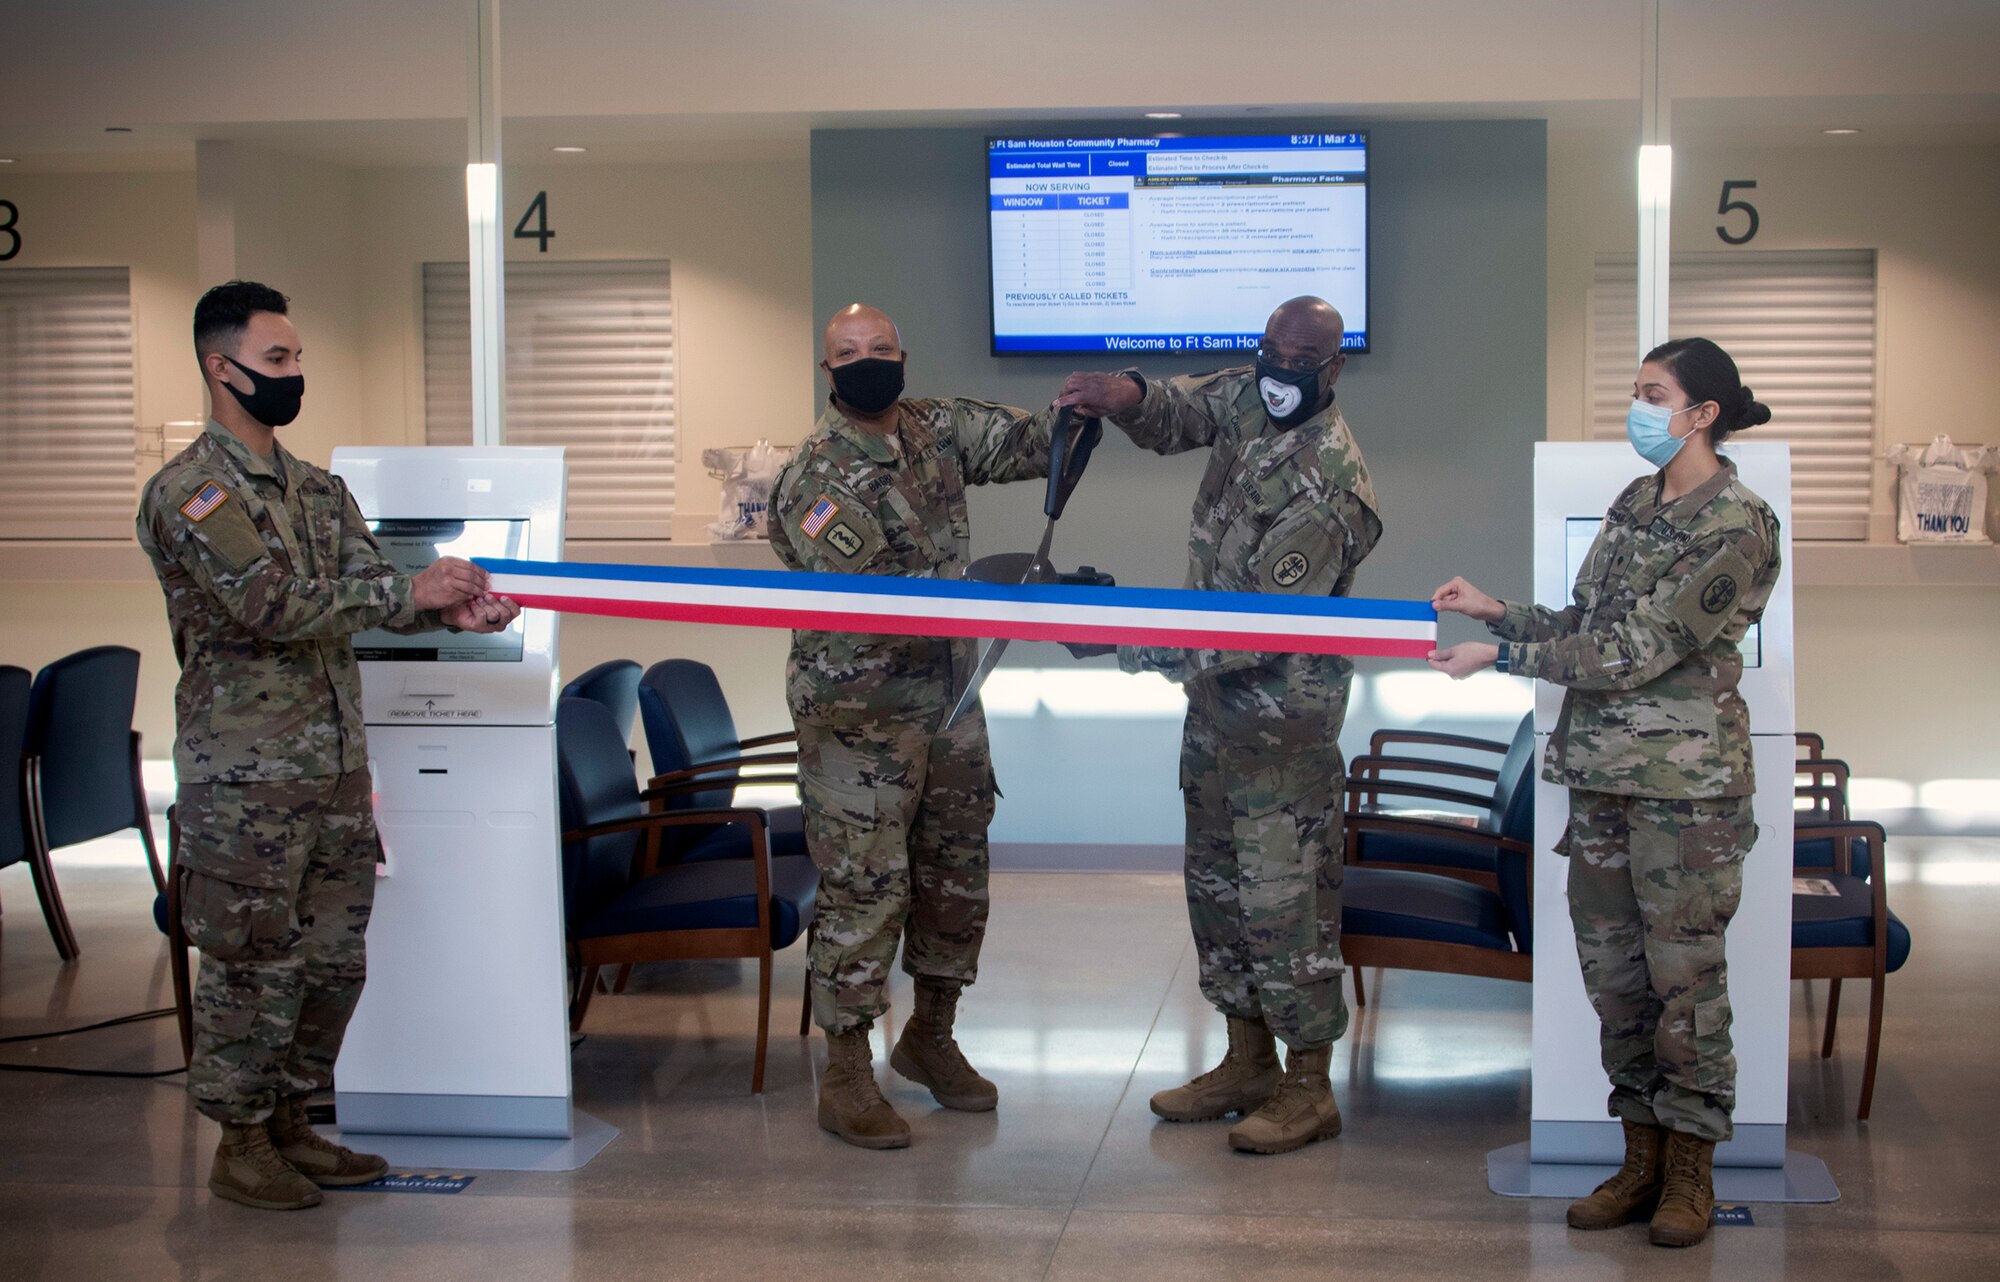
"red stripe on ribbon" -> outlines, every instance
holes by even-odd
[[[1231,630],[1076,624],[983,618],[966,619],[920,615],[882,615],[824,610],[789,609],[511,593],[509,597],[526,607],[602,616],[723,625],[850,632],[863,634],[985,638],[1139,645],[1276,653],[1303,653],[1424,659],[1436,648],[1432,640],[1338,635],[1312,636]]]

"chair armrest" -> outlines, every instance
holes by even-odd
[[[739,748],[744,750],[784,743],[792,743],[797,741],[797,731],[793,730],[768,734],[754,738],[739,741]]]
[[[1848,786],[1851,773],[1849,765],[1844,761],[1830,758],[1796,761],[1793,772],[1795,778],[1802,776],[1809,781],[1808,786],[1821,786],[1837,789],[1844,795]]]
[[[708,808],[692,811],[670,812],[650,812],[638,818],[607,822],[565,832],[560,839],[561,844],[629,831],[721,822],[742,822],[750,828],[751,858],[758,902],[757,907],[759,928],[768,934],[771,875],[768,842],[768,813],[757,808]],[[640,876],[650,876],[660,870],[649,856],[635,872]]]
[[[672,796],[704,792],[723,787],[778,785],[799,786],[796,773],[750,775],[732,774],[724,776],[683,781],[676,783],[650,785],[641,791],[641,800],[654,800]],[[684,815],[712,813],[707,810],[675,812]]]
[[[1349,777],[1350,783],[1373,776],[1378,777],[1383,770],[1429,773],[1497,782],[1499,775],[1496,769],[1423,758],[1369,754],[1355,758],[1350,764]]]
[[[1808,759],[1817,760],[1824,756],[1824,737],[1815,732],[1796,732],[1795,737],[1797,748],[1805,751]]]
[[[1392,743],[1421,744],[1491,752],[1503,755],[1511,748],[1509,743],[1473,737],[1433,732],[1385,729],[1376,731],[1370,738],[1370,754],[1380,754],[1385,746]]]
[[[1837,875],[1853,876],[1852,841],[1864,837],[1870,843],[1871,865],[1869,877],[1873,926],[1872,938],[1879,965],[1887,947],[1886,864],[1887,860],[1886,833],[1881,824],[1873,821],[1842,821],[1844,822],[1802,824],[1795,827],[1795,841],[1801,836],[1815,839],[1834,838],[1834,869]]]
[[[1394,832],[1417,836],[1437,836],[1491,846],[1496,851],[1509,851],[1526,854],[1532,851],[1529,843],[1477,829],[1462,828],[1451,824],[1415,817],[1359,813],[1346,816],[1348,830],[1353,831]]]
[[[738,772],[745,766],[780,765],[796,765],[798,760],[797,752],[754,754],[719,760],[656,776],[648,780],[647,788],[651,788],[693,780],[717,774]]]
[[[1485,796],[1427,785],[1397,781],[1370,780],[1357,789],[1349,789],[1347,796],[1347,813],[1350,818],[1357,813],[1353,808],[1358,790],[1372,794],[1388,794],[1454,802],[1489,811],[1494,800],[1490,794]]]
[[[1849,818],[1846,795],[1840,789],[1822,786],[1795,787],[1795,803],[1800,800],[1809,800],[1814,804],[1806,811],[1795,811],[1795,824],[1834,823],[1846,822]]]

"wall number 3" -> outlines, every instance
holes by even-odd
[[[15,258],[22,248],[22,239],[17,227],[19,216],[18,208],[12,201],[0,200],[0,215],[4,215],[4,221],[0,221],[0,234],[6,238],[4,250],[0,250],[0,263]]]
[[[1754,180],[1725,180],[1722,185],[1717,214],[1725,217],[1737,211],[1747,215],[1747,225],[1740,235],[1733,235],[1725,224],[1719,223],[1716,227],[1717,236],[1724,242],[1731,245],[1742,245],[1754,238],[1760,227],[1759,213],[1755,207],[1746,200],[1732,198],[1732,193],[1738,189],[1754,190],[1758,185]]]

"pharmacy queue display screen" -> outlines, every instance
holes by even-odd
[[[1317,295],[1336,305],[1345,320],[1344,350],[1368,351],[1368,141],[1365,133],[1145,138],[994,138],[987,140],[993,354],[1254,351],[1272,308],[1293,296]]]
[[[439,519],[374,519],[367,523],[387,560],[402,574],[417,575],[442,556],[525,559],[530,522],[509,518]],[[379,662],[522,662],[524,651],[524,626],[518,616],[507,629],[489,634],[435,630],[405,635],[378,628],[355,634],[352,641],[356,659]]]

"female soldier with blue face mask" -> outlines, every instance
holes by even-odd
[[[1735,1075],[1724,959],[1724,930],[1740,899],[1743,859],[1754,843],[1752,754],[1738,643],[1760,616],[1781,569],[1778,520],[1716,449],[1731,433],[1770,421],[1726,352],[1706,338],[1672,340],[1646,354],[1626,426],[1633,447],[1659,471],[1635,480],[1613,502],[1565,610],[1498,601],[1458,577],[1437,590],[1433,605],[1486,622],[1501,644],[1467,642],[1434,652],[1431,665],[1458,679],[1489,666],[1567,687],[1543,776],[1570,789],[1570,818],[1558,851],[1569,857],[1569,897],[1586,990],[1600,1019],[1602,1060],[1612,1086],[1608,1111],[1623,1122],[1627,1152],[1620,1172],[1567,1212],[1572,1228],[1604,1230],[1650,1214],[1655,1245],[1690,1246],[1706,1237],[1713,1201],[1711,1170],[1714,1143],[1730,1138]]]

